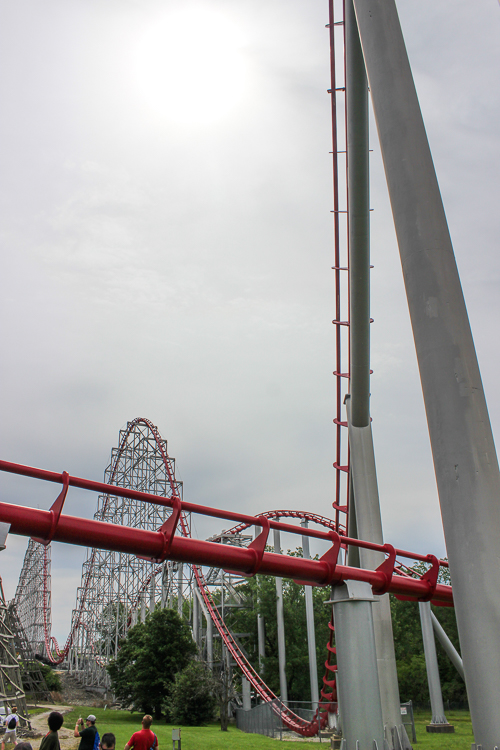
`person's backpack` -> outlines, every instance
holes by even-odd
[[[8,724],[8,729],[11,730],[15,729],[17,724],[16,719],[13,715]]]
[[[157,745],[157,738],[156,734],[153,733],[154,737],[154,740],[152,745],[150,749],[151,750],[155,750],[155,749]]]
[[[95,732],[94,741],[93,750],[99,750],[100,737],[98,732],[96,728]]]

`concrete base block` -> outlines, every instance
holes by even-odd
[[[426,726],[426,731],[432,733],[454,733],[455,729],[453,725],[448,723],[444,724],[430,724]]]

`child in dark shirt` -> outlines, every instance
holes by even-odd
[[[39,750],[60,750],[60,745],[58,735],[58,731],[61,727],[63,723],[63,716],[58,712],[54,711],[49,714],[48,721],[49,731],[42,740]]]

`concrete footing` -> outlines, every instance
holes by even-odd
[[[432,724],[432,723],[426,726],[426,731],[432,733],[454,733],[455,731],[454,726],[448,723],[442,724]]]

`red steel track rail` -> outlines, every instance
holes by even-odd
[[[0,460],[0,469],[7,472],[62,484],[64,488],[49,511],[0,503],[0,520],[10,524],[10,533],[33,537],[45,544],[55,541],[123,552],[160,562],[169,559],[192,564],[200,592],[211,617],[225,644],[242,672],[263,699],[270,702],[287,727],[304,736],[312,736],[326,723],[328,706],[336,700],[335,680],[328,680],[328,674],[335,671],[332,623],[324,683],[320,705],[321,713],[310,722],[303,720],[280,702],[244,656],[216,609],[199,565],[217,566],[247,576],[254,576],[257,572],[295,579],[298,583],[324,586],[341,583],[346,580],[368,581],[377,595],[389,591],[401,597],[428,601],[447,606],[453,605],[451,588],[437,583],[439,566],[448,564],[432,555],[422,555],[396,549],[390,545],[378,545],[342,536],[335,531],[333,521],[314,514],[306,514],[308,519],[327,527],[326,532],[272,520],[278,516],[301,518],[303,514],[296,511],[275,511],[257,516],[253,516],[210,508],[182,501],[177,494],[167,498],[113,485],[11,463]],[[62,511],[69,486],[171,507],[172,513],[159,531],[150,531],[64,515]],[[217,542],[191,539],[184,513],[196,513],[238,522],[231,533],[252,526],[260,526],[261,532],[248,547],[238,547]],[[332,545],[319,561],[266,552],[266,543],[271,528],[324,540]],[[374,571],[338,565],[339,550],[350,545],[379,550],[387,556],[384,563]],[[396,560],[396,556],[423,561],[432,565],[426,574],[418,578],[407,576],[401,568],[407,566]],[[73,630],[64,650],[60,651],[52,638],[58,662],[64,658],[72,641]],[[51,656],[50,643],[46,632],[47,653]]]
[[[279,522],[262,516],[253,516],[181,501],[179,497],[167,498],[113,485],[8,462],[0,460],[0,470],[16,474],[97,492],[158,504],[172,508],[173,513],[159,531],[149,531],[62,514],[62,507],[53,507],[48,511],[0,502],[0,520],[11,525],[10,533],[34,537],[48,542],[53,540],[81,546],[88,546],[132,554],[158,561],[168,559],[194,564],[220,567],[250,576],[259,573],[296,579],[307,584],[323,586],[342,583],[347,580],[361,580],[369,583],[377,593],[388,591],[396,595],[423,601],[430,600],[437,605],[452,606],[453,601],[451,587],[437,583],[439,568],[444,563],[432,555],[426,555],[395,549],[390,545],[379,545],[338,535],[333,529],[326,532]],[[244,548],[179,536],[176,532],[181,512],[203,515],[261,527],[262,531],[249,547]],[[319,560],[311,560],[265,551],[269,528],[329,541],[332,548]],[[387,555],[386,562],[375,571],[341,565],[337,563],[339,548],[353,545],[383,552]],[[417,579],[394,573],[397,556],[430,563],[432,568],[423,576]]]

